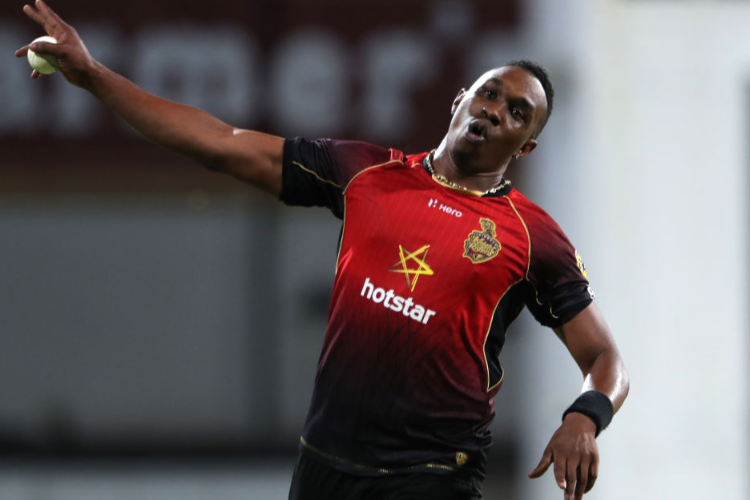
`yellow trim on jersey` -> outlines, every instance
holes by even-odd
[[[531,240],[529,231],[527,226],[524,220],[520,215],[511,199],[506,195],[502,197],[504,197],[509,203],[511,207],[521,222],[526,232],[529,244],[528,255],[528,261],[526,275],[525,279],[529,282],[534,290],[535,294],[535,301],[541,306],[545,305],[539,300],[538,291],[536,287],[533,282],[529,279],[529,275],[531,255]],[[550,315],[555,319],[559,319],[559,317],[553,313],[551,305],[548,306]]]
[[[342,252],[344,238],[346,227],[346,206],[347,208],[346,200],[346,196],[342,196],[344,205],[343,210],[342,222],[341,235],[335,266],[335,270],[334,275],[336,276],[338,272],[341,250]]]
[[[391,160],[388,162],[375,165],[362,170],[353,177],[342,190],[344,206],[342,221],[342,231],[337,258],[336,260],[335,273],[338,273],[339,262],[341,251],[343,247],[343,244],[346,227],[346,206],[347,206],[345,193],[349,186],[356,177],[367,170],[368,170],[387,165],[390,163],[395,162],[404,163],[400,160]],[[334,184],[337,187],[341,188],[341,186]],[[334,183],[320,179],[325,182]],[[302,165],[297,164],[303,169]],[[316,177],[320,178],[316,174]]]
[[[370,170],[388,165],[392,163],[399,163],[404,164],[403,160],[390,160],[387,162],[371,166],[364,169],[360,171],[352,177],[345,187],[343,188],[344,194],[349,187],[356,178],[365,172]]]
[[[344,206],[344,211],[342,219],[342,231],[336,263],[335,272],[338,273],[339,262],[341,251],[343,247],[343,244],[346,227],[346,199],[345,192],[354,180],[357,177],[365,171],[384,166],[394,162],[403,163],[403,160],[391,160],[384,163],[371,166],[364,169],[357,173],[347,184],[342,190]],[[334,183],[321,179],[325,182]],[[337,187],[341,188],[341,186],[334,184]],[[302,165],[297,164],[303,169]],[[316,177],[320,178],[316,174]]]
[[[312,175],[320,181],[326,183],[330,184],[340,189],[342,189],[340,185],[332,181],[325,179],[321,178],[316,172],[306,167],[300,163],[292,160],[292,163],[300,168],[304,171]]]
[[[501,366],[501,377],[498,382],[491,386],[490,385],[489,363],[487,357],[486,344],[488,340],[497,309],[505,296],[511,288],[524,280],[523,277],[512,284],[505,290],[494,308],[483,345],[483,354],[485,363],[487,378],[487,387],[486,392],[489,392],[500,384],[504,378],[504,371]]]
[[[367,170],[387,165],[394,162],[403,163],[403,160],[391,160],[384,163],[371,166],[364,169],[357,173],[347,184],[344,188],[340,185],[332,181],[322,178],[314,171],[308,168],[296,161],[292,161],[292,164],[297,166],[304,171],[312,175],[320,181],[332,185],[337,188],[342,189],[342,193],[345,192],[353,180],[358,176]],[[338,269],[340,254],[343,247],[343,242],[346,225],[346,196],[343,197],[344,205],[344,211],[342,219],[342,231],[337,258],[336,260],[335,273],[337,273]]]
[[[300,441],[303,446],[318,455],[329,460],[351,468],[365,472],[375,472],[381,474],[391,474],[424,468],[433,469],[437,469],[449,471],[455,471],[454,467],[442,464],[429,463],[418,465],[397,469],[392,469],[380,468],[358,464],[325,452],[311,445],[301,436]]]

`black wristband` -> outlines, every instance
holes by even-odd
[[[579,396],[569,408],[563,413],[563,421],[568,413],[575,412],[580,413],[590,418],[596,424],[596,436],[609,425],[612,419],[614,411],[612,403],[608,396],[601,392],[593,390],[585,392]]]

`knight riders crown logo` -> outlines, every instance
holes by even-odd
[[[500,243],[496,239],[495,223],[489,219],[484,218],[480,218],[481,231],[476,230],[471,232],[464,243],[464,252],[463,256],[469,259],[475,264],[486,262],[497,256],[502,247]]]

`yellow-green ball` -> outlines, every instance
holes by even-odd
[[[55,57],[51,55],[38,54],[29,48],[27,56],[30,66],[41,74],[51,74],[60,68]],[[47,36],[36,38],[32,43],[40,42],[57,43],[55,38]]]

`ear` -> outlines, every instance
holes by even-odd
[[[451,115],[455,114],[456,109],[463,99],[466,93],[465,89],[463,88],[462,88],[457,95],[453,102],[451,110]]]
[[[530,138],[517,152],[521,157],[527,156],[529,154],[537,147],[538,143],[535,139]]]

